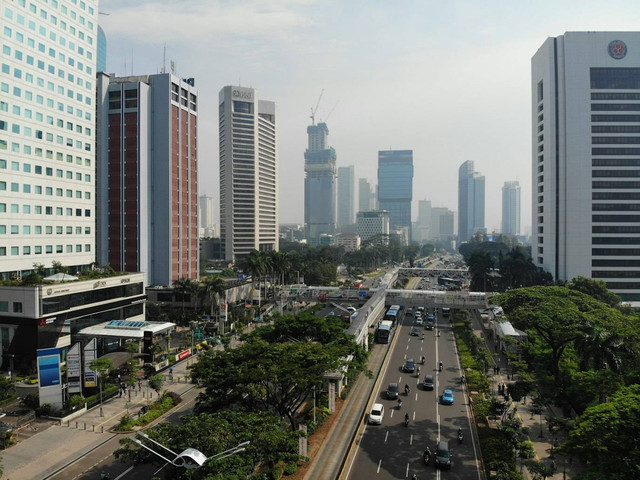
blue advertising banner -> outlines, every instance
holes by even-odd
[[[50,356],[39,356],[38,360],[39,380],[41,388],[56,385],[60,385],[60,355],[52,355]]]

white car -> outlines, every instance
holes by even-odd
[[[381,425],[384,415],[384,406],[380,403],[375,403],[372,407],[368,420],[370,424],[376,424]]]

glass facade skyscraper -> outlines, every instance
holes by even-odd
[[[378,152],[378,204],[379,210],[383,210],[389,213],[390,228],[405,227],[409,229],[409,238],[411,238],[410,232],[412,219],[411,208],[413,185],[413,150],[389,150]]]
[[[459,167],[458,204],[458,243],[469,241],[475,233],[486,231],[485,226],[485,177],[474,171],[474,161],[466,161]]]
[[[520,187],[518,181],[507,181],[502,188],[502,218],[501,233],[508,235],[520,235],[520,219],[521,209],[520,204],[521,200],[520,195]]]

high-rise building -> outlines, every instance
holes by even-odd
[[[357,233],[363,243],[373,237],[380,236],[387,243],[390,232],[389,215],[387,211],[369,211],[367,212],[358,212],[356,220],[357,226]]]
[[[431,238],[438,241],[445,241],[452,240],[454,236],[454,213],[447,208],[443,207],[432,207],[431,212]]]
[[[354,166],[338,167],[338,224],[341,226],[348,226],[355,223],[355,177]]]
[[[73,272],[89,267],[95,260],[95,90],[98,1],[90,0],[80,2],[61,0],[57,2],[2,2],[1,15],[3,44],[0,101],[0,266],[0,279],[19,278],[33,270],[36,262],[50,269],[53,261],[58,262]]]
[[[462,243],[470,240],[476,232],[486,232],[485,225],[485,177],[474,171],[474,162],[469,160],[464,162],[459,168],[458,221],[458,242]]]
[[[373,209],[373,206],[371,204],[371,196],[372,192],[371,190],[371,186],[368,180],[364,178],[360,178],[358,185],[358,211],[368,211]]]
[[[336,228],[336,151],[327,144],[329,131],[326,123],[307,126],[308,140],[308,147],[305,153],[305,191],[304,216],[307,241],[312,245],[317,245],[321,235],[334,235]]]
[[[640,184],[636,179],[640,174],[640,97],[640,32],[568,32],[563,35],[547,38],[532,59],[532,148],[533,181],[532,196],[533,232],[533,258],[536,265],[548,271],[558,280],[570,280],[579,275],[605,281],[608,288],[629,301],[640,300],[640,217],[637,213],[640,203]]]
[[[216,237],[216,232],[214,220],[214,198],[209,195],[201,195],[198,200],[199,214],[200,236],[203,237]]]
[[[248,255],[252,250],[267,251],[278,250],[279,243],[278,224],[277,146],[276,109],[275,102],[258,99],[257,91],[252,88],[225,86],[219,94],[220,210],[220,233],[225,249],[225,259],[234,261],[240,256]]]
[[[96,68],[98,72],[106,72],[107,68],[107,42],[106,35],[103,29],[98,25],[97,44],[97,63]]]
[[[411,229],[412,217],[411,213],[413,170],[413,150],[390,150],[378,152],[378,208],[389,212],[390,227],[394,229],[398,227],[407,227]]]
[[[521,208],[520,187],[518,181],[505,181],[502,190],[502,224],[501,233],[507,235],[520,235],[520,213]]]
[[[98,130],[97,207],[98,211],[97,234],[99,264],[108,263],[117,270],[143,272],[148,285],[169,285],[179,278],[197,279],[198,275],[198,248],[197,114],[197,91],[192,80],[186,81],[169,73],[123,77],[113,77],[101,72],[98,76]]]

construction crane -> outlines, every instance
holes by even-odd
[[[324,119],[325,120],[321,120],[321,122],[326,122],[337,106],[339,102],[339,99],[330,110],[329,112]]]
[[[321,91],[321,92],[316,103],[315,108],[311,108],[311,113],[310,117],[312,121],[312,125],[315,125],[315,115],[317,111],[324,92],[324,87]]]

